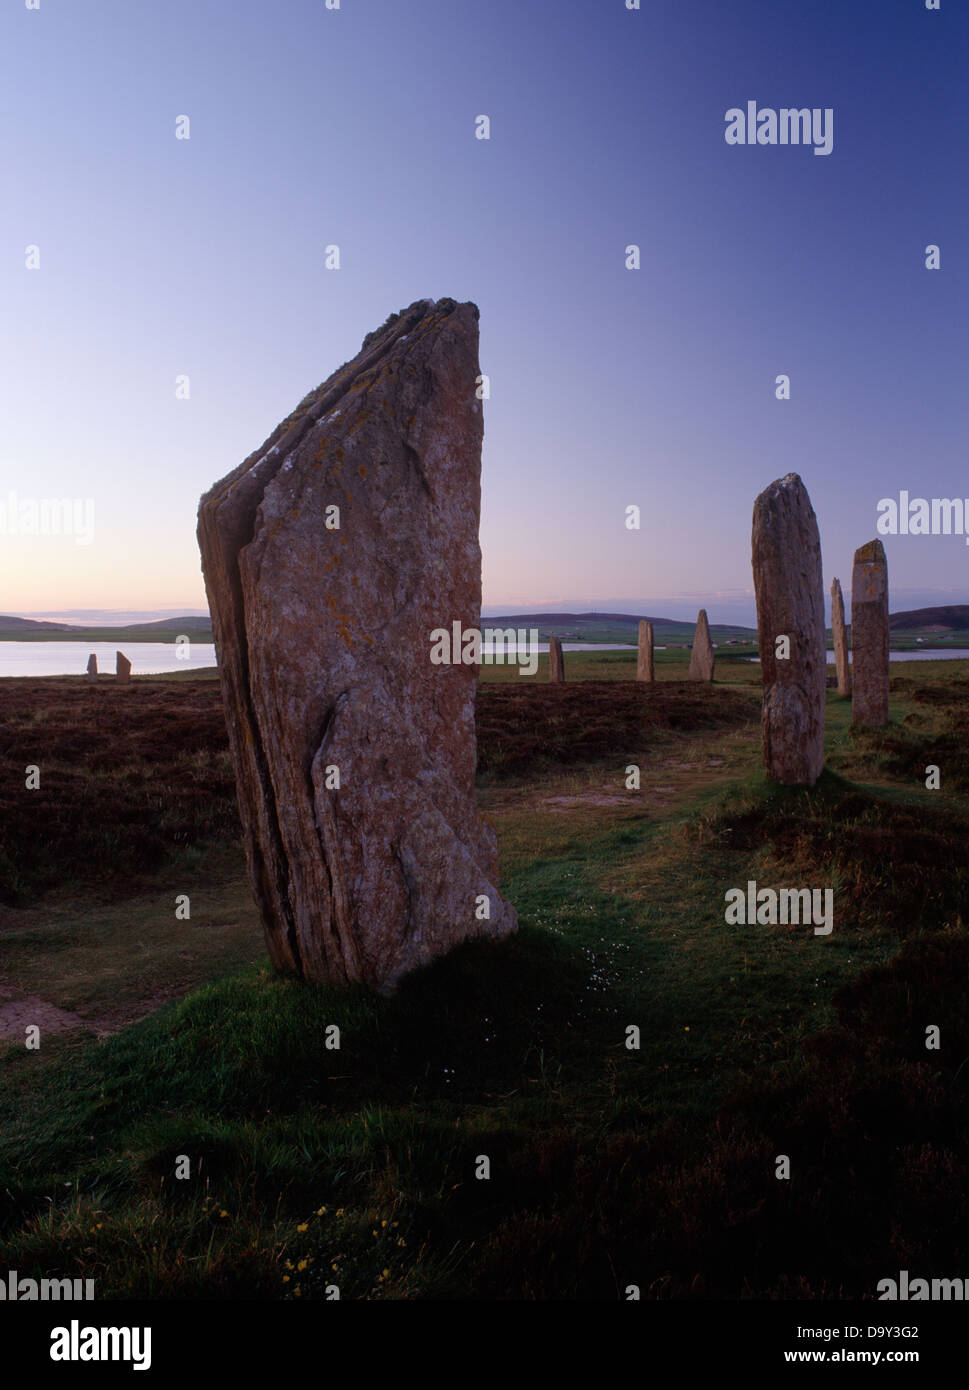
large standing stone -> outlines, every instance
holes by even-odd
[[[875,539],[857,550],[854,557],[851,603],[852,631],[852,721],[854,725],[883,726],[889,722],[889,664],[890,638],[886,555],[881,540]]]
[[[549,682],[554,683],[563,683],[565,679],[564,658],[560,639],[550,636],[549,645]]]
[[[95,653],[91,653],[87,665],[87,675],[90,682],[96,683],[98,679],[98,668],[97,657]]]
[[[831,589],[831,600],[832,628],[838,691],[840,695],[848,695],[851,690],[851,676],[843,595],[839,579],[834,578]]]
[[[130,684],[131,662],[121,651],[116,651],[116,681],[120,684]]]
[[[478,310],[447,300],[417,302],[368,336],[357,356],[307,396],[259,449],[201,498],[198,532],[245,834],[250,878],[275,966],[315,982],[361,981],[388,992],[404,975],[472,935],[501,936],[517,928],[516,914],[498,891],[496,834],[475,812],[475,688],[479,656],[481,573],[478,537],[482,408],[478,398]],[[441,640],[455,628],[465,634],[440,665]]]
[[[689,667],[689,679],[700,681],[713,681],[715,659],[709,628],[706,610],[701,608],[698,615]]]
[[[769,778],[778,782],[797,785],[814,785],[823,769],[826,658],[821,551],[817,521],[807,492],[798,474],[789,474],[771,484],[756,500],[753,512],[752,559],[758,619],[758,635],[764,694],[762,721],[764,761]]]
[[[652,623],[646,620],[640,620],[638,631],[638,649],[637,680],[649,682],[654,682],[654,633]]]

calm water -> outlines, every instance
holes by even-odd
[[[116,653],[119,648],[131,662],[133,674],[161,673],[216,665],[214,644],[192,643],[188,646],[189,660],[176,658],[176,648],[173,643],[75,642],[30,642],[0,641],[0,676],[85,675],[90,653],[96,653],[100,675],[115,673]]]
[[[0,641],[0,676],[85,675],[89,653],[97,654],[99,671],[102,675],[114,673],[117,643],[37,642]],[[216,662],[214,644],[193,642],[189,648],[189,660],[177,658],[174,643],[122,643],[121,649],[131,662],[133,674],[161,673],[214,666]],[[918,661],[969,658],[969,648],[954,649],[889,653],[892,661]],[[629,644],[601,644],[563,643],[563,651],[632,651],[636,648]],[[548,653],[548,643],[539,643],[539,652]],[[834,663],[834,653],[828,652],[828,663]],[[493,650],[486,644],[482,651],[488,655]]]
[[[635,644],[595,644],[562,642],[562,651],[588,651],[635,650]],[[502,649],[510,653],[521,653],[527,655],[529,647],[516,644],[509,644],[508,648]],[[495,648],[492,643],[482,643],[482,655],[494,654]],[[538,652],[546,654],[549,650],[549,644],[540,642],[536,646]]]
[[[969,657],[969,649],[953,648],[944,650],[896,652],[892,651],[889,655],[890,661],[895,662],[963,659]],[[827,661],[830,666],[835,663],[834,651],[827,651]],[[759,664],[759,657],[746,659]],[[852,656],[849,652],[849,663]]]
[[[0,676],[85,675],[90,652],[96,653],[100,675],[115,673],[116,651],[121,649],[131,662],[133,674],[162,673],[216,665],[214,644],[192,642],[189,649],[190,660],[178,659],[173,643],[121,643],[40,642],[0,641]],[[563,650],[633,650],[627,644],[598,644],[564,643]],[[539,643],[539,651],[547,653],[549,646]],[[483,652],[491,652],[491,648],[485,644]]]

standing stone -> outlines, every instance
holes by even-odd
[[[640,619],[638,633],[638,650],[637,681],[654,682],[654,635],[652,622]]]
[[[765,489],[755,501],[753,513],[752,559],[758,619],[758,635],[764,694],[762,721],[764,761],[769,779],[793,785],[814,785],[823,769],[826,657],[821,552],[817,521],[807,492],[798,474],[788,474]]]
[[[853,688],[852,697],[852,724],[865,726],[883,726],[889,722],[889,662],[890,639],[888,600],[887,563],[882,541],[876,539],[857,549],[854,558],[851,599]]]
[[[691,654],[689,669],[689,679],[708,682],[713,680],[715,660],[713,646],[711,640],[706,610],[702,608],[699,612]]]
[[[131,662],[120,651],[116,651],[116,681],[120,684],[126,684],[130,683]]]
[[[91,653],[87,665],[87,673],[89,682],[96,683],[98,679],[98,666],[96,653]]]
[[[359,353],[302,401],[261,447],[200,499],[198,534],[235,768],[250,879],[275,967],[317,983],[362,982],[388,993],[404,975],[472,936],[503,936],[517,927],[516,913],[498,891],[496,834],[475,810],[475,695],[480,647],[481,555],[478,541],[482,415],[476,305],[419,301],[367,336]]]
[[[560,639],[550,636],[549,645],[549,683],[564,683],[565,678],[564,663],[564,657]]]
[[[831,589],[831,600],[832,628],[838,691],[840,695],[849,695],[851,690],[851,675],[849,659],[843,595],[839,579],[835,577]]]

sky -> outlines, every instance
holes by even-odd
[[[642,0],[458,0],[199,0],[9,0],[0,10],[0,110],[2,114],[0,246],[0,612],[199,611],[205,604],[194,525],[199,495],[256,448],[306,393],[357,352],[366,333],[419,297],[473,300],[481,310],[481,368],[490,378],[483,453],[481,534],[485,612],[606,609],[753,623],[749,528],[755,495],[788,471],[802,475],[819,519],[826,591],[836,574],[848,590],[853,550],[875,536],[878,500],[899,495],[969,498],[966,415],[968,14],[953,0],[927,11],[923,0]],[[893,609],[969,601],[969,548],[963,535],[885,535]],[[726,112],[748,104],[833,111],[831,153],[805,145],[728,145]],[[71,503],[71,533],[31,536],[5,520],[48,498]],[[326,269],[326,246],[340,246],[340,269]],[[926,269],[926,246],[940,247],[940,269]],[[490,117],[490,140],[476,139],[478,116]],[[775,397],[780,374],[790,376],[790,400]],[[640,507],[640,529],[627,528],[627,507]],[[626,268],[630,245],[639,247],[640,269]]]

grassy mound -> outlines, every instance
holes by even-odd
[[[969,809],[923,800],[917,803],[900,800],[895,793],[857,788],[828,771],[811,791],[758,785],[756,790],[743,789],[695,821],[694,834],[698,843],[748,856],[751,878],[764,883],[821,887],[817,874],[823,866],[823,885],[835,887],[840,924],[877,931],[889,922],[904,935],[940,928],[969,916],[969,863],[964,854],[969,835]]]

